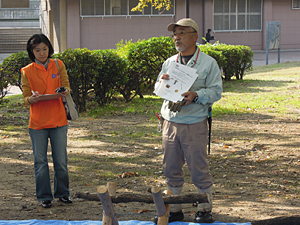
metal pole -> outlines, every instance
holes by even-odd
[[[186,0],[186,18],[189,18],[189,0]]]
[[[267,20],[266,29],[267,27],[266,32],[266,65],[268,65],[268,53],[269,45],[268,38],[269,40],[268,30],[269,26],[267,25],[269,25]]]
[[[280,63],[280,48],[278,48],[278,63]]]

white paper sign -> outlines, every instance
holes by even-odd
[[[160,79],[159,83],[156,84],[155,87],[154,93],[159,96],[169,101],[177,102],[182,100],[184,96],[181,96],[181,94],[188,91],[198,76],[195,69],[172,61],[167,73],[169,76],[169,80],[161,79]]]

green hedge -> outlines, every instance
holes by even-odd
[[[18,86],[21,90],[21,68],[27,65],[31,62],[26,51],[22,52],[16,53],[10,55],[9,57],[5,58],[0,66],[0,102],[6,94],[6,90],[9,85],[11,85]]]
[[[102,106],[103,105],[110,102],[113,96],[119,92],[119,87],[123,86],[127,82],[126,71],[127,66],[126,61],[116,54],[116,52],[112,50],[98,50],[93,52],[97,57],[98,60],[96,65],[97,69],[97,73],[92,78],[93,90],[95,94],[95,99],[98,104]]]
[[[234,75],[238,79],[243,79],[245,72],[252,69],[253,56],[254,56],[253,52],[250,47],[246,46],[238,45],[229,45],[216,43],[212,45],[210,44],[203,45],[199,47],[202,51],[215,58],[219,66],[222,70],[222,75],[224,80],[229,81]]]
[[[75,103],[78,107],[80,112],[86,112],[86,103],[89,97],[90,97],[101,106],[106,103],[110,102],[112,95],[116,93],[116,86],[122,85],[124,81],[124,76],[123,71],[126,66],[125,61],[120,58],[115,52],[114,50],[96,50],[92,51],[85,48],[81,49],[69,49],[63,52],[54,55],[54,57],[62,60],[66,66],[69,77],[70,86],[72,91],[72,95]]]
[[[134,43],[130,41],[125,43],[122,41],[117,45],[117,49],[102,50],[74,49],[69,49],[60,53],[54,54],[52,58],[58,58],[62,60],[66,66],[69,77],[70,84],[74,101],[78,107],[80,112],[86,112],[86,102],[93,101],[101,106],[110,102],[113,96],[117,94],[121,94],[127,103],[137,96],[143,97],[144,94],[153,92],[153,87],[157,77],[161,69],[162,63],[168,58],[177,53],[172,39],[168,37],[156,37],[145,40],[141,40]],[[216,43],[212,45],[208,44],[199,46],[203,52],[215,58],[222,71],[222,76],[224,80],[229,80],[234,76],[238,79],[243,79],[245,72],[252,69],[253,52],[248,46],[240,46],[228,45]],[[4,60],[0,67],[0,88],[4,96],[3,90],[10,84],[19,86],[21,89],[20,80],[20,69],[30,63],[29,59],[26,52],[22,52],[13,54]]]
[[[172,39],[168,37],[162,37],[157,37],[146,40],[139,41],[135,43],[129,42],[123,44],[123,42],[120,43],[117,50],[121,56],[125,59],[127,63],[126,78],[126,83],[120,87],[119,91],[123,96],[126,102],[131,100],[138,95],[143,98],[143,94],[148,93],[153,91],[154,84],[159,73],[161,69],[162,63],[168,58],[173,55],[177,52],[174,47],[174,43]]]
[[[80,112],[86,111],[86,104],[88,92],[92,88],[92,84],[91,80],[93,76],[97,73],[96,69],[97,61],[97,57],[94,56],[90,50],[84,48],[82,49],[68,49],[63,52],[54,55],[53,58],[58,58],[63,61],[66,67],[68,72],[70,85],[72,92],[73,99],[78,108]]]

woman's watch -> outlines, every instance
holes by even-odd
[[[198,96],[197,92],[196,95],[194,99],[193,98],[193,102],[197,102],[199,97]]]

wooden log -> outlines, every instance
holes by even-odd
[[[193,193],[193,194],[180,195],[168,196],[163,196],[163,200],[165,204],[173,204],[194,203],[208,203],[207,196],[206,194]],[[111,199],[112,203],[119,203],[136,202],[140,202],[147,203],[151,204],[154,203],[153,198],[150,194],[145,195],[130,193],[119,193],[115,196],[111,196]],[[97,194],[85,193],[84,193],[79,192],[74,195],[78,198],[80,198],[91,201],[99,201],[99,198]]]
[[[160,217],[158,217],[158,220],[157,225],[168,225],[169,216],[170,212],[170,204],[165,204],[165,207],[166,211],[165,215],[164,215]],[[164,193],[166,195],[171,195],[173,194],[172,191],[168,190],[165,190]]]
[[[293,216],[285,217],[277,217],[269,219],[262,220],[256,221],[252,221],[251,224],[254,225],[299,225],[300,223],[300,216],[298,215],[291,215]]]
[[[112,182],[108,182],[107,185],[108,192],[109,196],[113,196],[116,195],[116,190],[117,186],[116,183]],[[105,211],[103,211],[102,225],[112,225],[112,218],[105,213]]]
[[[119,225],[118,221],[117,220],[115,212],[111,199],[109,195],[107,186],[100,186],[97,188],[98,194],[98,195],[102,204],[103,208],[104,211],[107,216],[111,217],[112,221],[112,225]]]
[[[166,214],[166,210],[164,202],[162,196],[162,194],[159,187],[155,186],[151,188],[151,190],[154,202],[157,212],[158,217],[161,217],[165,215]]]

